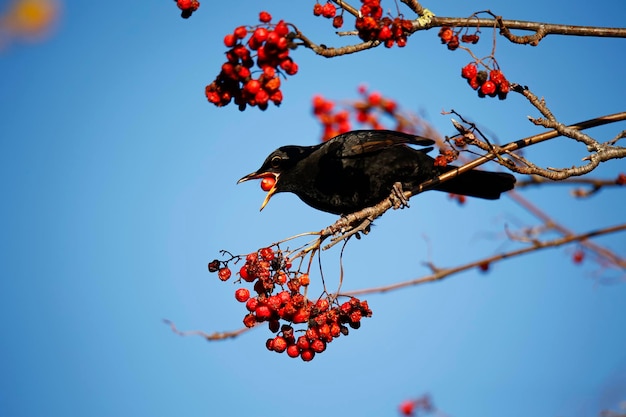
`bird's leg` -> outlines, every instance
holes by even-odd
[[[402,188],[402,184],[400,182],[396,182],[393,186],[389,198],[394,209],[409,207],[409,200],[405,197],[404,192]]]

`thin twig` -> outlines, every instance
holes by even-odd
[[[234,331],[220,332],[215,332],[210,334],[203,331],[198,330],[184,331],[178,330],[174,323],[167,319],[163,319],[164,323],[170,326],[173,332],[182,336],[189,336],[198,335],[203,337],[208,341],[223,340],[236,337],[246,332],[252,328],[245,327]]]

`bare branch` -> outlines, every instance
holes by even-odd
[[[626,38],[626,28],[614,28],[591,26],[582,26],[513,20],[503,19],[488,11],[495,19],[476,18],[471,20],[472,24],[482,27],[499,27],[501,34],[513,42],[536,45],[533,41],[539,42],[544,37],[548,35],[583,36],[604,37]],[[424,29],[428,29],[433,27],[450,26],[467,26],[467,18],[458,18],[434,16],[429,24]],[[523,40],[524,37],[516,37],[510,33],[511,29],[525,30],[535,32],[535,34]],[[422,28],[414,28],[417,30]]]
[[[378,46],[381,42],[376,40],[365,42],[355,45],[351,45],[337,48],[333,47],[328,47],[324,45],[318,45],[313,42],[295,27],[295,32],[294,39],[298,39],[302,41],[302,45],[312,50],[319,55],[328,58],[355,53]]]
[[[571,235],[556,239],[547,241],[538,241],[527,247],[520,249],[485,258],[477,261],[451,268],[437,268],[432,274],[412,280],[374,288],[350,291],[341,295],[352,296],[375,293],[381,293],[421,284],[438,281],[460,272],[475,268],[479,268],[483,265],[490,265],[502,260],[523,255],[532,252],[548,248],[552,248],[564,245],[572,242],[583,241],[590,238],[622,231],[626,230],[626,224],[622,224],[575,235]]]

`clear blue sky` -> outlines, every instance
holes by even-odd
[[[264,196],[257,184],[235,185],[237,179],[257,168],[268,152],[283,144],[316,144],[321,129],[310,113],[310,99],[317,92],[333,99],[352,98],[360,82],[397,99],[404,108],[424,113],[443,134],[452,134],[449,118],[439,111],[452,108],[470,117],[503,142],[541,132],[525,118],[537,113],[515,94],[505,101],[478,99],[458,75],[469,57],[441,46],[434,30],[411,37],[405,49],[382,49],[327,61],[303,49],[293,52],[301,71],[284,83],[285,104],[265,112],[215,108],[204,100],[203,87],[215,78],[223,59],[222,37],[238,25],[255,23],[260,9],[296,24],[320,43],[335,44],[330,23],[311,15],[313,2],[272,1],[206,2],[188,22],[181,19],[173,1],[130,2],[66,2],[57,33],[43,44],[14,46],[0,55],[0,191],[2,198],[0,269],[0,417],[134,416],[394,416],[401,400],[430,392],[436,406],[452,417],[593,416],[626,400],[626,286],[604,284],[602,278],[621,276],[590,261],[575,266],[570,259],[575,246],[549,250],[495,265],[489,273],[469,272],[439,283],[367,297],[374,314],[359,330],[337,340],[309,364],[264,350],[267,329],[257,329],[235,340],[209,343],[200,338],[175,336],[161,319],[172,319],[181,329],[228,330],[239,328],[244,313],[233,297],[235,286],[208,274],[205,264],[224,249],[243,254],[290,235],[327,226],[335,217],[314,211],[290,195],[277,195],[262,213],[257,211]],[[367,238],[349,244],[344,257],[345,289],[358,289],[426,275],[425,260],[444,268],[517,247],[504,238],[504,227],[532,226],[537,222],[506,197],[496,202],[472,201],[462,208],[437,192],[415,197],[410,209],[386,214]],[[624,110],[624,40],[549,37],[536,48],[510,45],[499,39],[498,58],[507,76],[546,97],[556,116],[569,123]],[[587,2],[434,2],[436,15],[461,17],[486,8],[513,19],[610,26],[623,25],[626,14],[619,2],[600,0],[591,5]],[[565,226],[580,231],[624,222],[624,190],[611,188],[584,202],[571,199],[564,186],[522,192]],[[562,140],[529,149],[527,154],[545,165],[568,166],[578,162],[585,151]],[[626,234],[598,239],[599,243],[625,256]],[[624,161],[612,161],[594,175],[610,179],[625,171]],[[325,255],[328,277],[336,273],[338,251]],[[624,125],[591,131],[608,141]],[[484,49],[491,30],[483,29]]]

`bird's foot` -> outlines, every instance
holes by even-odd
[[[393,186],[389,198],[391,202],[393,209],[397,209],[402,208],[409,207],[409,201],[405,196],[402,188],[402,184],[400,182],[396,182]]]

